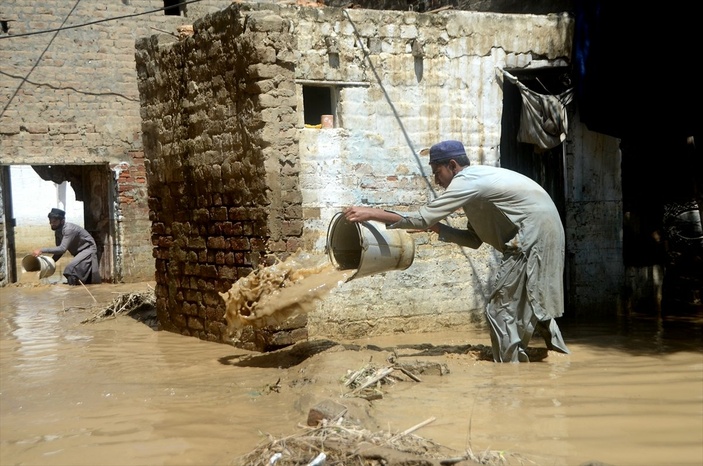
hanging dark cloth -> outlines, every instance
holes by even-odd
[[[503,70],[503,74],[507,79],[518,87],[522,101],[520,124],[517,137],[518,141],[535,145],[546,150],[557,146],[563,142],[568,132],[568,124],[567,105],[573,100],[573,89],[569,89],[557,95],[540,94],[530,89],[509,72]]]

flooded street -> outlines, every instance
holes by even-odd
[[[572,355],[551,354],[543,362],[517,365],[479,361],[469,354],[441,351],[442,345],[489,344],[488,332],[478,328],[473,332],[403,335],[348,342],[326,342],[316,354],[301,357],[292,347],[265,355],[153,329],[127,315],[87,324],[80,323],[94,315],[96,303],[106,305],[121,293],[147,291],[148,283],[74,287],[63,285],[15,286],[0,288],[0,465],[233,465],[270,435],[276,437],[297,433],[313,406],[326,398],[351,406],[349,414],[360,417],[366,428],[400,432],[431,417],[436,419],[414,433],[461,452],[469,448],[475,452],[494,450],[503,452],[508,464],[577,465],[593,460],[613,465],[703,465],[703,359],[700,318],[658,322],[653,319],[597,325],[559,322]],[[421,382],[403,382],[384,388],[384,398],[371,402],[341,396],[348,392],[341,381],[348,371],[357,370],[372,360],[382,365],[399,345],[398,357],[406,361],[430,361],[448,365],[448,375],[423,376]],[[361,350],[345,344],[363,345]]]

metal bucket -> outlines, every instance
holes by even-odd
[[[26,255],[22,260],[22,267],[25,272],[39,272],[37,276],[41,279],[49,277],[54,274],[56,266],[55,265],[55,261],[50,257],[41,255],[37,257],[33,255]]]
[[[358,223],[348,221],[342,213],[337,213],[333,218],[328,228],[326,249],[330,260],[335,267],[340,270],[356,269],[356,271],[348,280],[387,271],[407,269],[413,263],[415,252],[415,245],[414,240],[409,233],[400,229],[387,229],[384,223],[372,221]]]

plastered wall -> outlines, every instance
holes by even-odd
[[[426,159],[419,151],[442,139],[462,139],[472,163],[499,165],[502,105],[501,68],[558,65],[569,55],[569,18],[462,12],[431,14],[328,9],[299,15],[298,30],[307,32],[299,37],[300,61],[296,70],[300,95],[302,86],[330,82],[337,93],[336,128],[329,130],[301,129],[301,182],[308,229],[307,244],[314,249],[324,249],[326,227],[334,214],[347,205],[361,204],[403,211],[419,205],[435,195]],[[310,316],[310,331],[361,336],[368,334],[453,328],[481,320],[496,255],[488,246],[475,251],[437,242],[431,234],[416,234],[417,253],[415,263],[404,272],[395,271],[346,283],[321,304],[318,312]],[[330,53],[338,53],[340,66],[329,60]],[[464,220],[458,216],[452,220],[463,227]]]

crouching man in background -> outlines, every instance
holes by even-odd
[[[33,250],[33,255],[38,256],[42,254],[53,254],[53,261],[58,261],[67,251],[74,257],[64,269],[64,275],[69,285],[88,284],[99,284],[101,280],[99,270],[97,248],[95,241],[88,231],[78,225],[65,221],[65,211],[53,207],[48,216],[50,225],[55,234],[56,247],[47,247]]]

